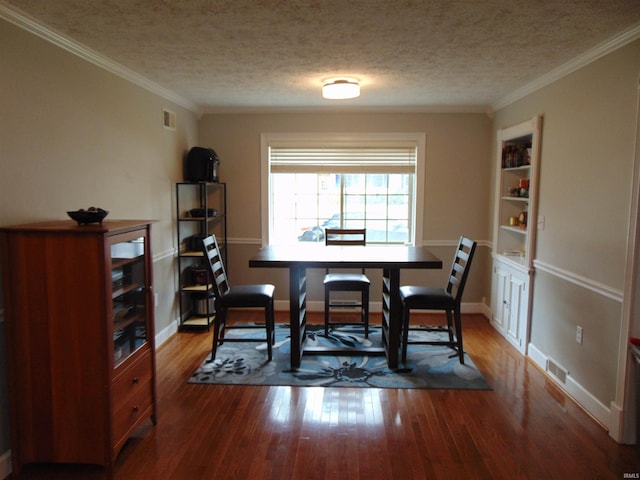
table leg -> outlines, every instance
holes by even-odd
[[[398,368],[398,352],[400,345],[400,339],[402,319],[402,308],[399,296],[400,280],[400,269],[396,268],[390,269],[383,269],[383,297],[382,301],[383,305],[383,344],[386,350],[387,359],[389,368],[393,369]]]
[[[290,363],[292,368],[297,368],[300,366],[303,349],[303,345],[306,338],[306,269],[298,266],[290,266],[289,290],[290,306],[290,332],[291,342]]]

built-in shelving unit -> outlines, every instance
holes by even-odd
[[[540,147],[542,124],[542,117],[537,116],[530,120],[501,130],[497,134],[497,150],[493,261],[492,296],[492,325],[523,353],[527,353],[530,307],[530,291],[536,232],[538,221],[537,209],[538,175],[540,160]]]

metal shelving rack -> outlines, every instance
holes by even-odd
[[[218,182],[178,182],[176,186],[176,222],[178,253],[178,261],[179,328],[198,327],[209,328],[215,317],[212,299],[212,285],[206,281],[207,275],[196,275],[195,270],[202,274],[202,270],[193,268],[203,264],[204,260],[199,241],[202,237],[215,234],[223,255],[223,261],[227,264],[227,210],[226,183]],[[195,308],[203,303],[205,308]]]

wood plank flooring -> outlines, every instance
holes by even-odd
[[[490,391],[422,390],[216,386],[186,384],[188,377],[210,351],[211,333],[178,333],[158,351],[159,424],[142,426],[126,445],[117,460],[115,480],[282,479],[402,479],[621,479],[640,472],[640,448],[616,444],[601,427],[552,384],[544,375],[497,334],[482,315],[463,315],[465,348],[494,390]],[[72,479],[68,472],[58,474],[48,467],[29,468],[21,478]],[[241,314],[234,312],[234,320],[258,321],[258,313]],[[277,322],[287,322],[287,312],[277,312]],[[440,316],[415,317],[432,324]],[[313,321],[320,321],[320,315],[313,314]],[[93,478],[88,473],[78,478]]]

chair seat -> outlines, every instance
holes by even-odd
[[[419,286],[402,286],[400,289],[400,297],[403,302],[411,308],[426,309],[452,309],[455,305],[455,301],[452,295],[443,288],[439,288]]]
[[[366,338],[369,333],[369,307],[370,281],[363,268],[360,273],[351,273],[347,272],[331,273],[327,268],[323,283],[325,297],[324,320],[324,329],[325,337],[329,335],[330,326],[363,324]],[[351,245],[366,246],[366,228],[326,228],[325,233],[325,245],[337,245],[346,246]],[[360,322],[355,322],[347,318],[340,322],[331,321],[331,310],[341,308],[360,308]],[[359,292],[359,300],[351,299],[344,301],[332,300],[331,292]]]
[[[221,304],[227,307],[242,306],[242,307],[255,306],[263,306],[269,304],[273,299],[275,288],[272,284],[253,284],[249,285],[245,285],[231,286],[220,299]]]
[[[325,286],[342,285],[349,283],[354,284],[364,284],[369,285],[370,281],[367,276],[363,274],[339,273],[330,273],[325,275],[323,282]]]

